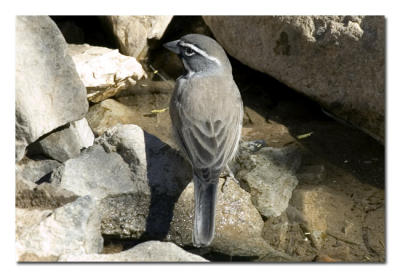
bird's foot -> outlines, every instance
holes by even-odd
[[[225,173],[223,177],[225,178],[225,180],[222,186],[221,190],[223,193],[224,189],[225,184],[231,180],[235,182],[235,183],[239,185],[239,182],[235,177],[233,173],[230,169],[228,165],[225,168],[225,172],[223,173]]]

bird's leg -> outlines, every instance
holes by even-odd
[[[239,181],[235,178],[233,173],[227,164],[225,167],[225,172],[223,173],[227,174],[223,177],[225,177],[225,181],[222,186],[222,189],[221,190],[223,191],[225,185],[229,180],[233,180],[235,183],[239,185]]]

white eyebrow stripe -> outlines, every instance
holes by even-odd
[[[192,44],[186,43],[182,41],[178,44],[184,47],[186,47],[190,48],[194,51],[208,59],[213,61],[220,65],[220,61],[215,57],[209,55],[204,51],[200,49]]]

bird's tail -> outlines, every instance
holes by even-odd
[[[214,235],[215,223],[215,213],[217,197],[218,176],[210,179],[212,181],[205,181],[201,178],[197,177],[195,173],[193,181],[194,181],[195,212],[194,220],[193,239],[193,245],[196,247],[204,247],[210,245],[213,239]]]

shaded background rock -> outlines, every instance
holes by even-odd
[[[95,46],[91,46],[87,44],[80,45],[74,44],[68,44],[68,51],[74,62],[79,76],[87,89],[89,101],[96,103],[113,96],[129,85],[135,84],[137,80],[147,76],[141,65],[137,62],[135,58],[121,55],[118,50]]]
[[[22,257],[27,258],[26,254],[33,254],[39,257],[49,257],[52,261],[52,257],[70,253],[80,254],[97,253],[101,252],[103,245],[103,239],[100,234],[99,230],[100,218],[96,208],[94,200],[87,195],[53,211],[49,210],[39,211],[23,209],[16,209],[16,234],[17,256]]]
[[[360,128],[383,143],[384,139],[385,111],[385,18],[381,16],[203,16],[205,21],[212,31],[214,35],[228,53],[243,63],[254,69],[264,72],[302,93],[321,103],[328,111]]]
[[[147,53],[148,47],[148,39],[160,39],[172,18],[172,16],[105,16],[103,19],[112,31],[117,39],[121,53],[140,59],[140,57],[144,57]]]
[[[80,80],[71,57],[67,53],[67,46],[64,38],[54,22],[48,16],[18,16],[16,20],[16,160],[18,161],[23,157],[26,146],[52,130],[69,122],[82,119],[88,109],[88,105],[85,88]]]
[[[57,260],[63,262],[206,262],[208,261],[200,256],[189,253],[170,242],[149,241],[140,244],[128,250],[113,254],[98,254],[76,255],[63,255]]]
[[[80,120],[72,122],[46,135],[28,147],[28,154],[33,156],[38,155],[43,155],[49,157],[58,161],[63,162],[71,158],[77,157],[80,153],[81,149],[86,148],[92,145],[94,140],[94,135],[86,119],[84,118]]]

